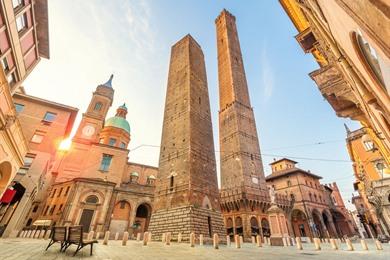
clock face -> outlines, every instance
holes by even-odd
[[[83,135],[88,137],[92,136],[95,132],[95,128],[91,125],[86,125],[82,130]]]

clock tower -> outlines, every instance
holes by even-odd
[[[80,123],[79,127],[73,139],[73,141],[80,143],[86,143],[86,144],[98,142],[99,133],[103,127],[105,118],[110,107],[111,107],[113,99],[114,91],[112,87],[112,83],[113,75],[111,75],[109,79],[106,83],[98,85],[93,95],[89,105],[86,112],[82,114],[82,119]]]

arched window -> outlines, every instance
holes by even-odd
[[[173,174],[170,178],[170,187],[169,185],[170,191],[173,191],[174,187],[174,177]]]
[[[103,105],[101,102],[97,102],[96,104],[95,102],[94,111],[100,111]]]
[[[289,179],[287,182],[287,186],[290,187],[291,185],[291,181]]]
[[[94,195],[91,195],[86,198],[86,203],[88,203],[95,204],[99,202],[98,197]]]
[[[388,200],[390,203],[390,192],[388,196]]]
[[[353,35],[357,52],[360,57],[363,61],[363,65],[365,66],[367,70],[373,74],[374,78],[382,87],[386,92],[390,93],[390,66],[389,61],[383,58],[368,41],[364,38],[360,32],[354,32]]]
[[[309,193],[310,201],[314,200],[312,199],[312,195],[313,194]]]

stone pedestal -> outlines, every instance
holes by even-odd
[[[274,204],[267,210],[270,226],[271,231],[271,235],[270,240],[271,246],[282,246],[284,245],[283,240],[284,237],[288,237],[288,229],[287,229],[285,216],[283,210],[278,207],[278,206]]]
[[[194,232],[197,237],[201,234],[203,234],[205,239],[210,238],[215,234],[222,236],[226,235],[224,230],[224,226],[221,213],[220,212],[204,208],[198,208],[191,206],[186,206],[184,207],[180,207],[157,211],[158,212],[153,212],[148,230],[154,234],[154,239],[161,239],[162,233],[171,232],[175,237],[181,232],[181,241],[189,242],[189,237],[191,232]],[[209,234],[209,219],[211,226],[211,234]]]

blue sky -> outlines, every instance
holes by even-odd
[[[106,81],[110,74],[114,73],[115,100],[108,116],[114,115],[116,107],[125,102],[129,108],[128,119],[132,127],[130,149],[143,144],[159,145],[160,141],[170,49],[173,44],[189,32],[202,47],[205,56],[216,149],[218,151],[218,90],[215,19],[224,7],[235,15],[238,29],[252,104],[254,108],[266,175],[270,172],[268,163],[282,156],[316,158],[336,160],[350,160],[345,145],[344,121],[353,129],[360,127],[357,123],[338,118],[307,74],[318,68],[312,56],[305,55],[293,37],[298,33],[278,2],[251,0],[242,1],[226,0],[164,0],[102,1],[52,0],[49,4],[49,15],[51,59],[42,61],[24,85],[28,93],[37,96],[80,108],[78,121],[87,107],[92,93],[98,84]],[[299,161],[298,167],[309,170],[324,177],[323,183],[337,181],[345,201],[350,198],[352,192],[353,172],[350,163],[302,159],[294,159]],[[158,164],[159,148],[143,147],[130,153],[130,161],[154,165]]]

